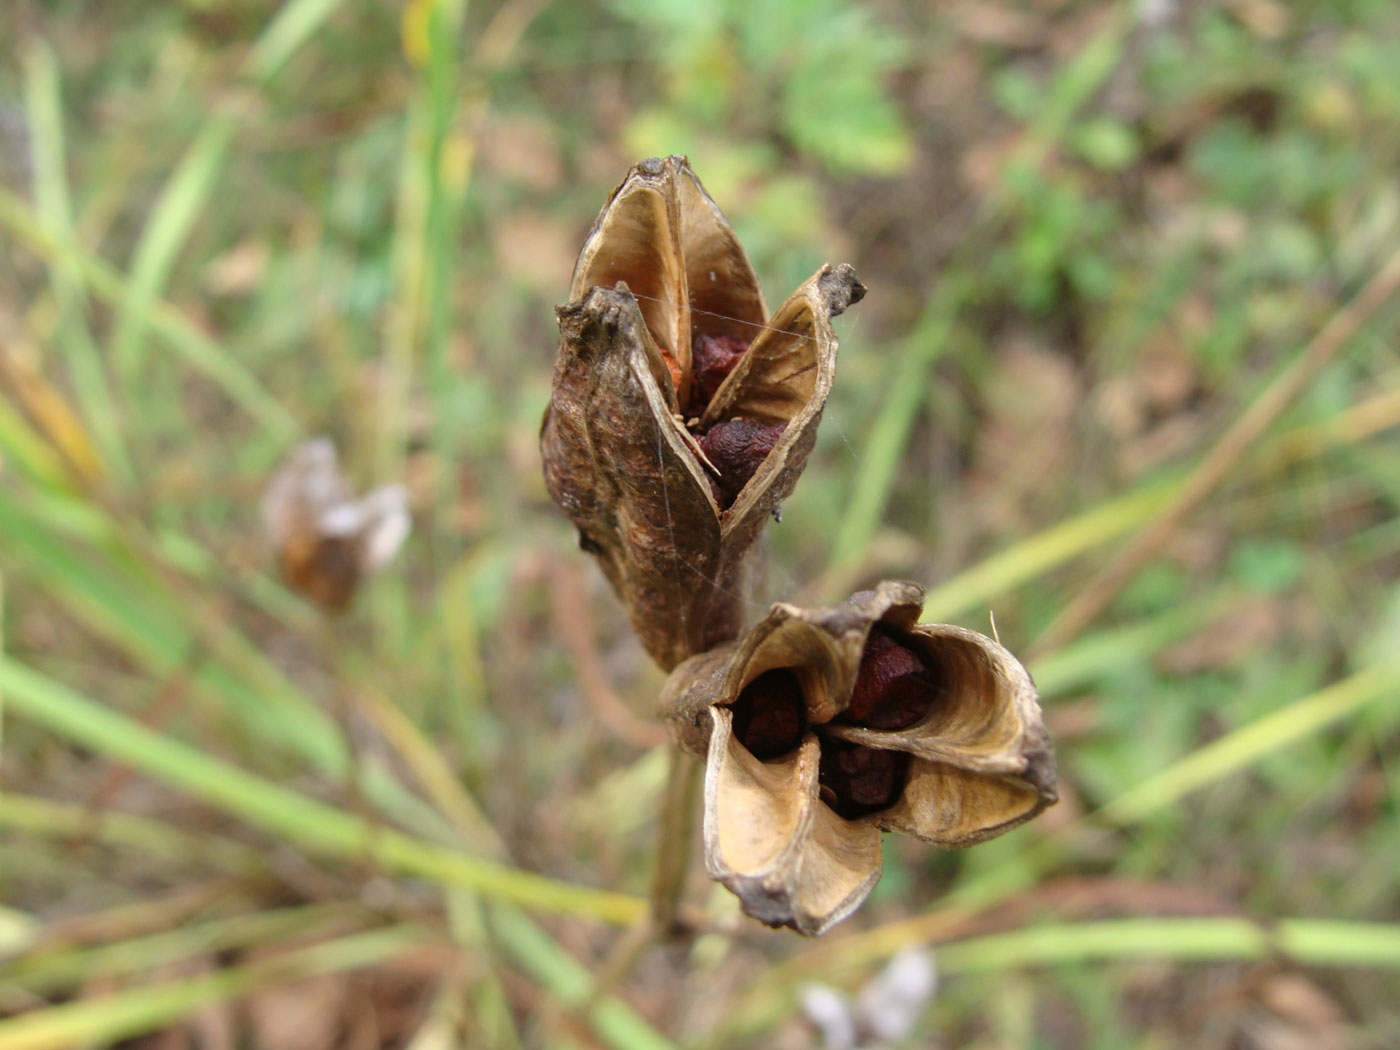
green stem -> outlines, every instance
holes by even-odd
[[[668,776],[660,814],[656,865],[651,894],[651,916],[653,927],[663,934],[680,933],[678,914],[690,860],[690,849],[699,801],[702,766],[673,743],[670,747]]]

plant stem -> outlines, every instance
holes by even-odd
[[[670,744],[668,776],[661,809],[657,845],[657,859],[651,894],[651,918],[654,929],[661,935],[677,934],[683,929],[677,918],[689,864],[691,843],[703,767],[674,744]]]

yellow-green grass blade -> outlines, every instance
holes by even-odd
[[[1067,647],[1034,661],[1030,666],[1041,700],[1051,699],[1084,686],[1106,671],[1134,664],[1145,665],[1166,646],[1204,629],[1236,607],[1240,599],[1232,593],[1222,592],[1197,601],[1185,603],[1155,617],[1121,627],[1101,630],[1085,636]]]
[[[938,285],[930,291],[930,302],[908,335],[900,342],[877,414],[862,444],[859,470],[852,486],[845,513],[838,526],[829,563],[832,568],[848,564],[868,548],[884,518],[896,474],[926,392],[932,367],[952,332],[962,306],[975,295],[981,276],[978,267],[980,255],[972,250],[981,236],[998,224],[1001,210],[1000,186],[993,188],[974,222],[974,232],[944,268]],[[1039,165],[1059,141],[1073,116],[1083,107],[1118,65],[1130,20],[1119,12],[1057,73],[1047,92],[1047,105],[1028,130],[1022,147],[1001,170],[1002,178],[1017,168]]]
[[[366,684],[355,690],[361,709],[403,761],[440,814],[451,823],[474,853],[498,857],[504,855],[505,849],[500,837],[441,750],[389,697],[373,686]],[[367,683],[369,676],[361,661],[347,657],[347,675],[352,678],[362,677]]]
[[[157,300],[151,303],[134,305],[133,309],[170,350],[187,365],[210,378],[236,404],[267,429],[272,439],[280,445],[290,443],[300,430],[294,418],[234,355],[205,333],[166,300]],[[15,194],[0,186],[0,229],[5,229],[37,256],[66,270],[94,295],[111,306],[120,307],[130,296],[128,283],[109,263],[77,244],[73,237],[48,229]]]
[[[335,904],[317,904],[227,915],[158,932],[96,945],[38,947],[26,955],[6,961],[0,979],[37,995],[46,995],[96,979],[119,977],[148,972],[195,958],[323,932],[344,933],[348,922],[361,927],[373,925],[369,911]],[[42,939],[42,926],[35,933]]]
[[[95,813],[88,806],[5,792],[0,794],[0,828],[8,828],[31,837],[81,838],[129,849],[182,864],[202,864],[224,872],[257,876],[265,874],[268,858],[257,848],[209,833],[185,831],[164,821],[112,810]]]
[[[1282,957],[1304,965],[1400,969],[1400,924],[1283,918],[1265,925],[1246,918],[1222,917],[1184,918],[1137,918],[1079,923],[1053,923],[946,944],[937,949],[938,966],[945,973],[995,972],[1030,966],[1079,964],[1132,959],[1202,962],[1246,961]]]
[[[61,457],[54,449],[52,444],[36,433],[16,407],[12,406],[4,397],[0,397],[0,452],[3,456],[7,467],[12,473],[33,479],[48,487],[59,488],[69,484],[71,476]],[[15,485],[13,477],[8,483]]]
[[[492,965],[484,968],[468,992],[478,1037],[484,1045],[499,1050],[523,1050],[523,1044],[497,959],[498,953],[491,941],[485,918],[486,909],[478,896],[464,891],[449,891],[445,895],[447,925],[454,943],[466,954],[475,957],[486,956],[492,960]],[[502,909],[510,906],[495,903],[492,909]]]
[[[456,391],[449,349],[458,265],[462,205],[468,183],[473,147],[466,137],[473,135],[484,119],[477,113],[464,122],[456,117],[461,88],[461,28],[466,5],[462,0],[439,0],[429,5],[425,24],[428,46],[420,89],[427,114],[419,157],[427,189],[423,284],[424,288],[423,344],[427,385],[434,399],[433,444],[438,469],[432,508],[440,523],[452,493],[450,465],[458,446],[451,424],[458,416],[451,401]]]
[[[122,300],[119,304],[110,354],[127,390],[136,392],[148,381],[145,372],[148,326],[153,308],[160,298],[189,235],[222,173],[234,130],[234,121],[230,116],[218,115],[209,118],[172,172],[156,200],[134,250]]]
[[[39,38],[30,39],[25,55],[25,98],[33,164],[32,189],[35,207],[45,226],[62,236],[72,238],[74,231],[66,155],[60,69],[51,48]],[[118,406],[101,355],[85,318],[87,305],[81,286],[60,267],[50,267],[51,286],[58,309],[54,342],[65,356],[83,412],[102,450],[104,464],[127,482],[135,475],[121,432]]]
[[[461,886],[529,908],[582,915],[628,925],[643,918],[647,904],[638,898],[566,883],[480,859],[380,827],[216,759],[192,747],[152,731],[12,659],[0,660],[0,689],[6,694],[10,711],[79,744],[105,754],[310,853],[346,860],[370,860],[392,870],[445,885]]]
[[[1074,923],[1046,923],[1012,931],[946,942],[941,936],[884,937],[879,951],[866,951],[866,944],[892,927],[869,931],[836,950],[821,951],[820,977],[836,981],[860,972],[881,956],[915,944],[933,944],[939,972],[946,974],[986,974],[1043,966],[1085,966],[1136,961],[1164,961],[1185,964],[1240,962],[1284,958],[1303,966],[1400,969],[1400,924],[1281,917],[1264,924],[1245,917],[1200,917],[1130,918]],[[721,1031],[721,1046],[755,1037],[790,1012],[797,982],[818,976],[809,966],[790,966],[782,981],[763,980],[745,1005]]]
[[[835,535],[830,562],[834,568],[858,558],[868,548],[883,518],[898,466],[902,460],[907,439],[924,399],[929,371],[945,345],[967,293],[966,282],[948,279],[939,287],[934,299],[908,336],[901,342],[885,397],[880,402],[879,411],[861,446],[860,468],[854,482],[846,510]]]
[[[1173,481],[1153,483],[1103,503],[1032,536],[994,555],[929,591],[926,596],[923,619],[930,622],[950,620],[995,598],[1144,523],[1169,500],[1178,485]]]
[[[296,51],[315,34],[340,5],[341,0],[290,0],[281,6],[255,42],[247,62],[247,71],[254,80],[264,84],[273,80]]]
[[[1181,490],[1184,475],[1154,481],[1093,507],[990,556],[926,593],[923,619],[932,622],[950,620],[978,608],[1113,539],[1145,524]],[[1339,447],[1364,440],[1396,424],[1395,398],[1389,391],[1353,406],[1324,425],[1308,424],[1275,438],[1244,466],[1250,472],[1271,472],[1324,454]]]
[[[1233,774],[1375,703],[1400,701],[1400,655],[1383,663],[1374,665],[1225,734],[1117,796],[1096,813],[1098,819],[1115,824],[1135,822],[1170,805],[1189,794]]]
[[[289,952],[276,958],[148,987],[139,987],[103,997],[78,1000],[0,1021],[0,1050],[69,1050],[75,1046],[105,1045],[173,1023],[210,1004],[232,1000],[265,986],[288,983],[314,976],[373,966],[432,942],[432,937],[419,927],[406,925],[347,936]]]
[[[410,397],[423,328],[429,209],[432,193],[432,174],[420,159],[428,150],[431,110],[429,102],[420,95],[408,107],[404,130],[405,146],[397,174],[398,189],[391,257],[392,302],[383,343],[382,376],[373,414],[375,472],[380,479],[398,478],[403,474],[407,441]],[[388,652],[402,655],[406,645],[409,618],[406,593],[400,577],[389,577],[374,591],[372,609],[376,639],[382,639]]]
[[[257,645],[230,627],[220,626],[217,638],[202,637],[196,629],[198,619],[218,619],[215,613],[203,609],[200,589],[182,599],[167,588],[165,579],[124,549],[111,521],[86,502],[30,493],[30,498],[0,503],[0,550],[24,575],[96,633],[117,645],[158,682],[187,673],[192,694],[213,699],[253,739],[265,744],[273,755],[294,756],[333,778],[345,777],[350,756],[335,722],[283,674]],[[386,815],[435,838],[450,832],[441,817],[403,787],[382,764],[364,770],[361,786],[369,799]],[[30,503],[42,509],[30,514]]]
[[[42,499],[0,499],[0,536],[6,561],[96,631],[125,650],[142,667],[161,678],[190,663],[198,647],[188,613],[158,578],[134,559],[117,552],[99,554],[75,539],[68,526],[102,528],[103,520],[92,518],[90,504],[64,502],[55,495]],[[209,657],[194,657],[194,682],[224,701],[229,710],[256,732],[333,772],[344,768],[344,748],[330,719],[290,685],[254,647],[230,634],[228,645],[239,650],[246,669],[256,670],[256,682]]]
[[[534,923],[513,909],[502,909],[490,915],[489,924],[498,941],[511,958],[563,1005],[576,1009],[588,1008],[595,986],[595,977],[590,971],[567,954]],[[588,1011],[588,1020],[602,1038],[618,1050],[675,1050],[675,1046],[630,1008],[615,998],[603,998],[594,1003]]]

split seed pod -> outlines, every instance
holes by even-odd
[[[598,556],[647,652],[665,669],[739,633],[744,590],[742,558],[795,485],[815,440],[816,428],[833,379],[837,343],[830,321],[866,292],[849,266],[822,267],[769,318],[756,277],[732,229],[682,157],[646,160],[633,168],[597,218],[577,261],[569,303],[557,310],[562,335],[540,442],[549,493],[579,529],[580,547]]]
[[[347,609],[363,577],[384,567],[392,560],[411,529],[404,486],[387,484],[355,499],[339,468],[334,444],[325,437],[310,440],[295,448],[267,485],[261,506],[265,530],[277,552],[284,580],[330,613]]]
[[[913,583],[885,582],[840,604],[809,609],[781,603],[737,641],[689,659],[674,669],[661,696],[662,712],[680,746],[705,760],[704,837],[707,872],[737,895],[748,914],[772,926],[790,926],[807,936],[819,934],[860,906],[882,871],[879,831],[899,831],[948,849],[981,842],[1033,817],[1056,800],[1054,758],[1029,673],[993,639],[958,626],[917,624],[924,592]]]

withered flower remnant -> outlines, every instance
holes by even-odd
[[[645,160],[633,168],[603,208],[578,257],[568,304],[558,309],[561,338],[541,441],[547,488],[578,529],[582,548],[597,555],[645,648],[664,669],[739,634],[744,593],[743,560],[769,518],[794,488],[815,440],[817,424],[831,387],[837,343],[830,321],[865,293],[850,266],[822,267],[769,318],[754,271],[731,228],[682,157]]]
[[[705,760],[704,837],[708,873],[738,895],[746,913],[764,922],[815,936],[852,912],[871,891],[881,872],[880,831],[899,831],[949,849],[983,841],[1033,817],[1056,800],[1055,763],[1032,681],[1022,665],[995,640],[962,627],[917,623],[924,591],[913,583],[885,582],[838,605],[810,608],[776,603],[767,617],[734,642],[687,660],[671,672],[660,705],[680,746]]]
[[[384,485],[356,499],[339,468],[335,446],[325,437],[309,440],[293,450],[268,483],[261,505],[265,530],[277,553],[284,581],[330,613],[346,609],[363,577],[384,567],[395,555],[410,531],[406,492],[401,484]]]

